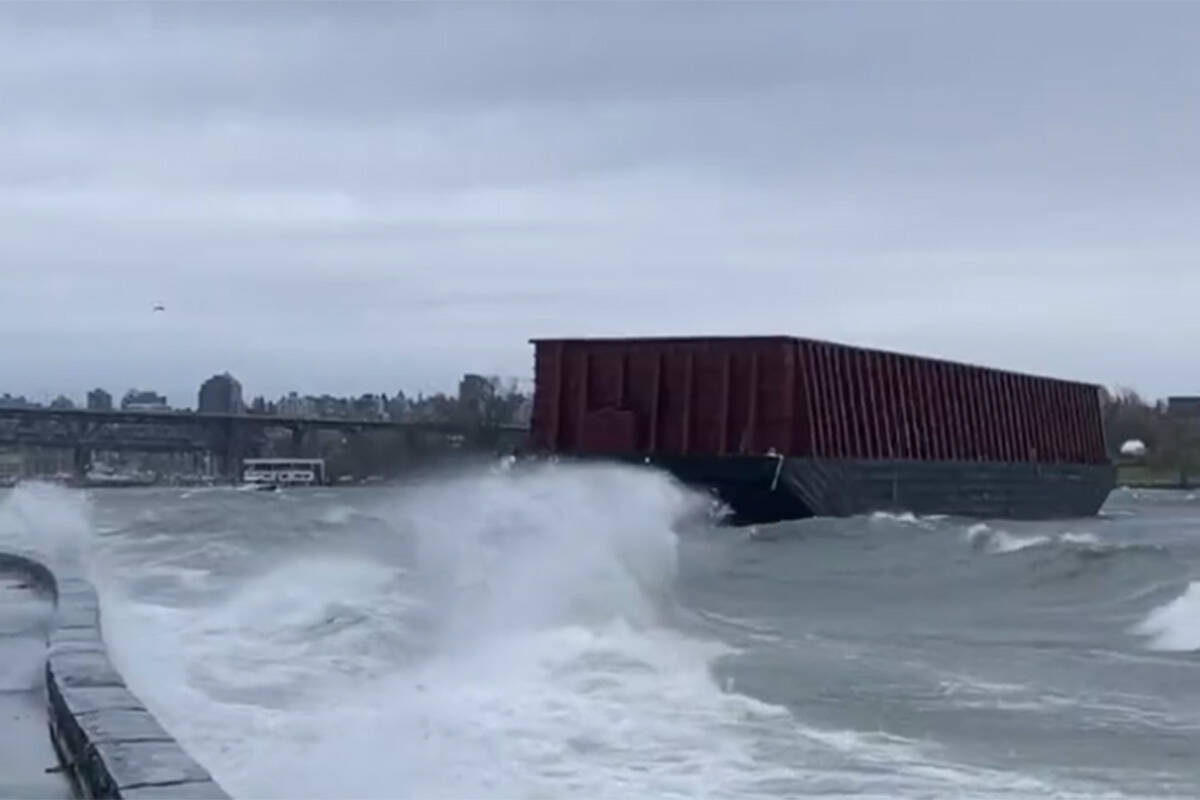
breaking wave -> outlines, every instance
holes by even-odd
[[[0,507],[0,548],[29,553],[38,557],[58,572],[75,572],[85,568],[92,532],[90,521],[90,505],[86,494],[46,483],[24,481],[8,493]]]
[[[406,555],[394,563],[365,552],[293,557],[250,577],[218,603],[193,606],[155,603],[108,584],[105,629],[119,670],[163,721],[234,795],[261,797],[541,796],[564,792],[579,796],[646,795],[754,794],[758,781],[791,777],[794,770],[759,757],[763,739],[786,734],[788,712],[720,689],[709,667],[728,647],[676,631],[667,622],[677,567],[675,523],[700,500],[665,478],[630,470],[547,468],[475,475],[404,490],[378,514],[388,517]],[[353,516],[334,510],[322,520],[353,522]]]
[[[1056,540],[1046,535],[1020,536],[1014,535],[1002,530],[994,529],[983,523],[977,523],[968,528],[966,535],[967,541],[974,549],[997,555],[1014,553],[1032,548],[1043,547],[1051,544]]]
[[[100,595],[105,637],[115,664],[141,699],[232,795],[242,797],[776,797],[810,794],[868,797],[1047,796],[1059,790],[1019,765],[980,766],[958,760],[942,745],[809,716],[804,706],[784,707],[743,694],[754,677],[728,668],[759,648],[807,648],[787,626],[734,610],[688,612],[680,607],[691,571],[681,577],[680,544],[710,503],[663,476],[634,468],[545,466],[465,475],[363,496],[296,492],[287,507],[260,493],[222,492],[156,502],[157,520],[137,522],[141,503],[112,499],[100,522],[119,533],[97,538],[87,495],[49,487],[23,487],[0,506],[0,535],[34,540],[64,558],[85,554]],[[737,558],[777,560],[808,548],[865,561],[880,557],[909,559],[915,576],[922,561],[961,547],[959,520],[879,514],[867,520],[817,521],[793,529],[811,532],[773,550],[708,530],[685,556],[732,546]],[[1106,546],[1090,533],[1025,538],[977,524],[966,533],[974,548],[998,554],[1051,546],[1073,551]],[[1003,577],[1021,560],[960,558],[956,563]],[[853,566],[834,576],[840,584],[854,578]],[[771,587],[761,583],[745,588],[751,598]],[[839,560],[807,559],[831,570]]]
[[[974,550],[992,555],[1007,555],[1032,550],[1053,550],[1059,554],[1076,556],[1085,559],[1101,559],[1122,553],[1135,554],[1164,555],[1168,551],[1161,545],[1132,542],[1109,543],[1095,534],[1087,532],[1066,532],[1054,534],[1017,535],[1001,529],[994,528],[984,523],[976,523],[968,528],[964,538]]]
[[[1150,612],[1148,616],[1134,628],[1136,633],[1148,637],[1152,648],[1165,651],[1191,651],[1200,650],[1200,581],[1192,581],[1182,595]]]

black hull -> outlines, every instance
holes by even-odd
[[[867,460],[757,457],[664,457],[635,460],[670,472],[683,483],[711,490],[732,508],[734,524],[751,524],[819,516],[839,517],[883,511],[900,511],[926,515],[940,514],[993,519],[1044,519],[1089,517],[1097,513],[1115,485],[1115,468],[1106,464],[1044,464],[980,462],[871,461]]]

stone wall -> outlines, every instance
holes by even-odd
[[[166,800],[228,800],[228,796],[201,765],[195,762],[130,691],[109,660],[102,638],[97,596],[92,585],[82,578],[57,575],[39,560],[23,554],[0,552],[0,566],[22,571],[56,598],[56,620],[47,635],[46,683],[50,736],[62,766],[80,796],[88,798],[159,798]]]

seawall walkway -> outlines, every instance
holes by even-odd
[[[109,661],[102,639],[98,602],[93,587],[82,577],[57,575],[35,557],[24,554],[0,552],[0,658],[0,791],[0,797],[49,798],[79,797],[178,800],[229,800],[207,771],[192,759],[130,691]]]
[[[46,656],[46,636],[54,614],[54,598],[37,587],[21,572],[0,567],[0,797],[34,800],[72,798],[71,787],[66,777],[57,771],[59,763],[48,734],[44,667]]]

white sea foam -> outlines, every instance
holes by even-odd
[[[1059,541],[1065,545],[1099,546],[1103,544],[1102,540],[1094,534],[1086,532],[1081,533],[1065,532],[1059,536]]]
[[[320,521],[328,525],[335,526],[339,526],[348,524],[356,514],[355,509],[344,505],[335,505],[327,508],[320,516]]]
[[[1042,535],[1021,537],[1010,534],[1004,531],[995,531],[992,538],[991,551],[998,554],[1006,554],[1019,552],[1031,548],[1041,547],[1053,543],[1051,537]]]
[[[1181,596],[1151,611],[1145,619],[1135,627],[1135,632],[1149,638],[1150,646],[1154,649],[1168,651],[1189,651],[1200,650],[1200,581],[1192,581]]]
[[[183,603],[134,594],[140,576],[171,571],[181,552],[105,537],[93,578],[99,588],[106,640],[116,667],[160,719],[235,797],[778,797],[810,792],[860,797],[993,795],[1046,788],[1027,777],[950,763],[916,742],[878,734],[812,729],[783,709],[736,693],[715,680],[710,668],[730,648],[682,633],[669,625],[677,543],[672,521],[687,514],[695,499],[665,479],[629,470],[561,468],[477,476],[404,493],[391,511],[398,535],[413,544],[414,564],[394,564],[350,551],[341,556],[296,554],[241,580],[218,601]],[[0,520],[17,514],[26,522],[54,521],[77,551],[89,510],[69,493],[59,490],[20,499]],[[180,536],[180,549],[200,547]]]
[[[1016,553],[1026,549],[1048,545],[1054,541],[1048,536],[1042,535],[1022,537],[1011,534],[1003,530],[995,529],[983,523],[976,523],[968,528],[966,535],[967,542],[974,548],[995,555]]]
[[[0,547],[28,552],[41,557],[54,569],[73,571],[83,568],[89,545],[92,540],[89,503],[86,494],[46,483],[22,482],[11,491],[0,506]]]
[[[756,752],[764,736],[784,735],[790,724],[786,711],[720,690],[708,667],[726,648],[680,634],[659,624],[675,575],[675,536],[670,526],[694,501],[666,480],[620,470],[556,470],[535,474],[511,472],[434,485],[401,496],[393,510],[395,526],[416,543],[418,576],[361,558],[298,558],[262,573],[215,607],[171,608],[137,601],[111,587],[105,594],[106,629],[118,666],[166,724],[234,794],[246,796],[525,796],[561,793],[583,796],[742,794],[763,777],[792,775],[792,768],[762,760]]]
[[[975,523],[968,528],[965,535],[966,540],[973,548],[994,555],[1005,555],[1019,552],[1033,548],[1046,547],[1056,543],[1070,547],[1095,547],[1103,545],[1103,541],[1094,534],[1086,532],[1079,533],[1065,532],[1056,536],[1042,534],[1027,536],[1019,536],[1000,529],[995,529],[984,523]]]
[[[871,514],[871,519],[875,521],[896,522],[906,524],[920,524],[920,520],[913,512],[890,512],[878,511]]]

